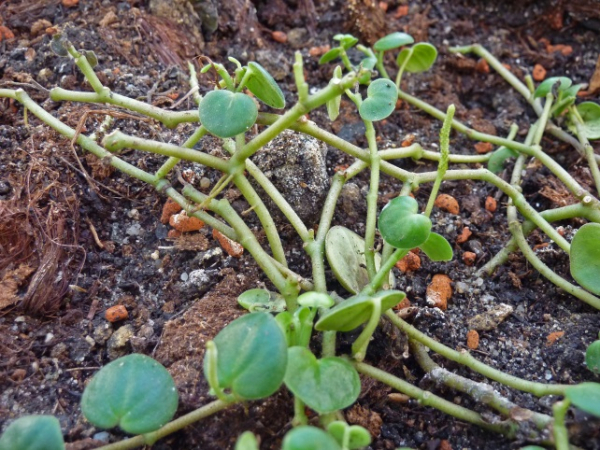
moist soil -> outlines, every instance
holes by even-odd
[[[203,345],[228,323],[243,313],[235,298],[246,289],[270,285],[248,253],[233,258],[214,240],[209,227],[171,239],[169,225],[160,221],[165,198],[146,185],[83,153],[12,101],[0,100],[0,300],[5,307],[0,311],[0,428],[25,414],[54,414],[59,420],[69,449],[90,449],[125,437],[117,430],[102,432],[85,421],[78,406],[84,387],[98,368],[120,356],[134,352],[149,354],[164,364],[175,378],[180,394],[180,415],[211,401],[202,372]],[[549,76],[567,75],[576,83],[591,82],[600,48],[600,13],[596,1],[395,1],[229,0],[218,3],[219,17],[192,15],[185,1],[8,0],[0,5],[0,20],[15,36],[0,41],[0,77],[3,88],[23,87],[42,106],[70,126],[89,134],[97,128],[104,115],[83,115],[100,106],[49,101],[46,90],[59,85],[67,89],[90,90],[71,60],[56,56],[50,49],[51,34],[60,27],[77,48],[96,52],[100,80],[113,91],[166,108],[190,109],[187,61],[202,55],[225,64],[229,55],[243,62],[257,60],[277,78],[290,105],[296,99],[291,67],[295,50],[302,53],[310,86],[325,87],[335,64],[318,66],[318,58],[336,33],[350,32],[369,45],[387,33],[400,30],[436,45],[440,53],[432,71],[404,76],[403,89],[443,110],[452,102],[457,107],[456,118],[476,129],[505,137],[513,122],[525,133],[534,114],[523,99],[476,58],[450,55],[447,46],[481,43],[521,78],[540,64]],[[475,274],[511,237],[505,221],[506,197],[490,184],[467,182],[444,182],[441,190],[459,201],[459,215],[435,208],[432,217],[435,229],[453,242],[466,226],[473,234],[464,244],[454,244],[455,259],[448,263],[433,263],[422,257],[420,269],[396,274],[398,288],[405,290],[417,312],[409,319],[414,326],[453,349],[467,349],[468,320],[503,303],[514,309],[504,322],[480,333],[479,346],[470,352],[481,361],[521,378],[551,383],[598,381],[584,365],[585,348],[599,335],[599,313],[546,281],[518,252],[488,277]],[[402,446],[423,449],[506,449],[522,447],[526,440],[514,441],[393,395],[393,390],[364,377],[361,398],[345,413],[347,421],[368,427],[374,437],[371,449],[392,449]],[[155,449],[232,449],[237,436],[247,429],[259,434],[262,448],[278,448],[293,416],[291,395],[284,388],[270,399],[231,408],[156,443]],[[498,418],[465,395],[429,382],[398,334],[384,326],[370,347],[366,361],[452,401],[483,413],[491,422]],[[381,148],[412,140],[430,149],[437,145],[440,123],[402,102],[390,119],[377,124]],[[523,193],[537,211],[572,203],[573,199],[559,181],[531,160],[523,178]],[[368,176],[364,172],[345,188],[333,222],[363,234]],[[365,148],[362,124],[350,103],[343,101],[341,118],[331,124],[322,108],[310,114],[311,121]],[[194,129],[189,123],[171,131],[154,122],[121,118],[116,121],[124,132],[175,144],[181,144]],[[544,149],[593,192],[590,170],[572,148],[553,139],[543,140]],[[573,409],[567,417],[573,443],[584,449],[600,449],[599,422]],[[540,258],[559,274],[570,279],[567,256],[543,235],[535,232],[528,239]],[[277,218],[291,269],[310,278],[310,269],[298,238],[284,219]],[[426,304],[426,289],[435,274],[446,274],[452,280],[453,292],[446,312]],[[519,406],[550,414],[554,398],[539,398],[490,383]],[[207,193],[220,176],[214,170],[183,163],[180,175]],[[156,171],[164,158],[125,150],[120,157],[148,171]],[[327,153],[327,174],[352,162],[352,158],[331,147]],[[380,206],[400,191],[398,181],[382,176]],[[454,153],[474,154],[474,141],[452,134],[451,146]],[[437,364],[480,382],[484,377],[435,355]],[[128,319],[110,323],[104,312],[114,305],[126,306]],[[240,213],[249,207],[234,188],[223,193]],[[418,171],[435,170],[431,164],[401,161],[402,168]],[[583,222],[575,220],[560,224],[568,240]],[[219,155],[222,150],[210,138],[197,148]],[[319,220],[310,205],[302,215],[310,228]],[[259,238],[263,238],[253,213],[244,216]],[[211,89],[211,73],[200,77],[201,93]],[[431,186],[422,186],[415,195],[421,203],[427,200]],[[488,196],[498,201],[494,213],[484,207]],[[329,289],[344,291],[328,271]],[[273,31],[285,32],[288,42],[275,41]],[[471,266],[462,259],[467,250],[476,256]],[[346,337],[342,337],[339,351],[347,350]]]

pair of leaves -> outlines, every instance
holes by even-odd
[[[328,357],[317,359],[313,353],[305,347],[297,346],[288,348],[288,361],[285,376],[285,383],[292,393],[304,402],[307,406],[321,414],[332,412],[348,407],[356,401],[360,393],[360,379],[356,370],[350,363],[339,357]]]
[[[584,102],[576,106],[579,115],[583,121],[581,127],[581,131],[588,140],[595,140],[600,139],[600,105],[593,102]],[[576,126],[570,122],[569,129],[574,132],[576,131]]]
[[[344,422],[336,421],[329,424],[327,428],[328,432],[318,428],[310,426],[303,426],[297,427],[286,434],[282,444],[282,450],[342,450],[342,448],[350,450],[359,449],[367,446],[371,443],[371,438],[368,431],[362,427],[354,425],[350,426]]]
[[[325,247],[327,259],[332,270],[336,278],[345,289],[352,294],[356,294],[362,290],[369,282],[368,274],[366,268],[366,260],[364,255],[365,245],[365,241],[358,235],[345,227],[339,226],[334,226],[329,231],[326,237]],[[375,254],[375,264],[377,269],[381,266],[381,254]],[[389,281],[389,285],[393,287],[395,281],[392,273],[390,271]]]
[[[225,90],[214,90],[204,96],[199,105],[199,112],[200,122],[211,134],[223,138],[229,138],[245,132],[254,124],[258,115],[258,108],[254,100],[244,93]],[[245,69],[249,75],[243,77],[246,87],[260,100],[269,106],[280,109],[285,107],[285,96],[274,79],[261,65],[251,61]]]
[[[436,48],[432,45],[428,43],[418,43],[411,47],[403,49],[399,54],[396,61],[397,64],[401,69],[404,65],[404,70],[411,73],[417,73],[426,71],[434,64],[438,53]]]
[[[573,277],[582,287],[595,294],[600,296],[600,252],[598,251],[600,240],[600,224],[596,223],[589,223],[582,226],[575,235],[571,244],[570,257],[570,270]]]
[[[82,397],[81,404],[82,411],[87,420],[96,426],[102,428],[110,428],[118,426],[125,431],[132,434],[142,434],[157,430],[171,420],[176,411],[178,403],[178,394],[173,379],[167,370],[155,360],[142,354],[132,354],[113,361],[101,369],[93,378],[86,388]]]
[[[235,320],[220,331],[214,339],[217,352],[216,371],[218,386],[213,386],[211,381],[212,361],[207,356],[204,361],[204,372],[213,389],[229,389],[234,396],[241,399],[250,400],[265,398],[277,391],[282,384],[286,369],[287,361],[287,345],[285,335],[278,323],[268,312],[257,312],[245,315]]]
[[[452,247],[444,237],[431,231],[432,224],[428,217],[418,213],[418,202],[410,196],[401,196],[393,199],[384,207],[379,217],[379,230],[384,240],[394,247],[405,249],[420,248],[432,261],[447,261],[452,259],[453,255]]]
[[[32,415],[22,417],[13,422],[0,437],[0,450],[65,450],[65,446],[59,422],[54,416],[44,415]]]
[[[397,87],[391,80],[380,78],[371,83],[367,90],[367,98],[360,104],[359,111],[360,116],[365,120],[372,121],[377,121],[385,119],[394,111],[398,94]]]
[[[281,294],[258,288],[247,290],[238,297],[238,302],[243,308],[247,309],[250,313],[263,311],[276,313],[284,311],[286,307],[285,299]]]

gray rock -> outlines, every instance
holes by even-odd
[[[132,325],[124,325],[114,332],[109,339],[107,343],[107,347],[108,357],[111,359],[115,359],[119,357],[124,355],[126,351],[126,347],[130,340],[134,335],[134,330]]]
[[[263,172],[277,188],[303,221],[310,227],[318,220],[322,204],[325,198],[329,184],[326,168],[326,156],[327,148],[325,144],[312,137],[286,130],[254,155],[253,161]],[[263,191],[259,188],[259,192],[273,216],[281,220],[282,216],[279,210]]]
[[[348,181],[343,187],[340,194],[340,201],[338,202],[340,209],[344,216],[347,224],[354,224],[359,218],[364,217],[364,213],[366,213],[366,200],[358,186],[354,183]]]
[[[113,332],[112,326],[108,323],[102,323],[95,328],[93,332],[93,338],[95,342],[99,345],[103,345],[111,336]]]
[[[291,47],[296,49],[304,47],[306,45],[309,38],[309,31],[305,28],[294,28],[287,32],[288,43]]]
[[[275,80],[281,81],[288,75],[291,73],[291,67],[286,56],[283,53],[271,50],[259,50],[255,52],[256,60],[261,65],[272,75]]]

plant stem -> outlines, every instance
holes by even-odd
[[[366,131],[365,135],[368,142],[370,154],[370,169],[371,169],[369,190],[367,196],[367,213],[365,231],[365,249],[364,253],[369,279],[372,280],[376,273],[375,258],[375,236],[377,216],[377,202],[379,194],[380,163],[381,159],[378,154],[378,150],[376,141],[374,125],[371,121],[364,120]]]
[[[535,253],[529,246],[526,239],[521,225],[518,220],[515,206],[508,205],[507,214],[509,228],[520,250],[526,258],[538,272],[554,284],[568,293],[578,298],[596,309],[600,309],[600,299],[587,291],[574,285],[557,274],[539,259]]]
[[[398,261],[408,254],[409,250],[407,249],[396,249],[388,259],[383,261],[382,265],[368,285],[364,288],[362,292],[368,294],[373,294],[379,290],[383,285],[389,277],[389,273]]]
[[[372,309],[371,316],[361,333],[352,345],[352,355],[356,362],[361,362],[364,360],[370,340],[378,325],[381,318],[382,311],[381,308],[381,299],[371,299]]]
[[[457,405],[409,383],[384,371],[364,363],[356,362],[353,364],[357,371],[381,382],[413,398],[418,400],[421,405],[433,407],[447,414],[467,422],[472,423],[486,429],[511,437],[515,435],[515,428],[513,424],[502,423],[494,424],[487,422],[477,413],[461,406]]]
[[[116,130],[105,136],[102,143],[110,151],[116,152],[125,148],[131,148],[186,160],[199,163],[218,170],[224,173],[228,173],[229,169],[228,163],[214,156],[190,149],[171,144],[145,139],[125,134],[118,130]]]
[[[464,365],[477,372],[491,379],[518,390],[531,393],[539,397],[549,395],[564,395],[564,389],[569,385],[549,385],[537,382],[529,381],[507,374],[499,370],[493,368],[477,360],[469,353],[465,351],[461,352],[456,351],[440,343],[429,337],[397,316],[393,311],[389,310],[385,314],[395,326],[407,335],[413,340],[417,341],[448,359]]]
[[[199,140],[207,134],[206,128],[200,125],[195,131],[180,147],[192,149]],[[158,178],[165,178],[168,173],[173,169],[180,160],[179,158],[174,157],[170,157],[158,170],[155,175]]]
[[[506,417],[511,417],[511,410],[519,407],[503,396],[488,384],[477,382],[453,373],[441,367],[435,363],[427,353],[425,346],[413,340],[409,340],[412,353],[423,370],[428,373],[426,375],[438,385],[446,385],[461,392],[465,393],[472,397],[477,403],[481,403],[492,407]],[[534,423],[538,430],[544,430],[548,425],[552,423],[552,417],[529,410],[525,410],[531,418],[524,422],[524,428],[529,427],[529,420]]]
[[[448,168],[449,158],[449,137],[451,129],[451,124],[455,111],[455,107],[452,103],[448,108],[446,116],[444,120],[442,128],[440,132],[440,156],[436,178],[424,213],[425,216],[429,217],[433,208],[435,200],[443,179],[443,177]]]
[[[570,449],[568,432],[565,423],[565,417],[571,402],[567,398],[562,401],[558,402],[553,405],[554,422],[553,431],[556,450],[568,450]]]
[[[592,176],[593,177],[597,192],[600,194],[600,171],[598,167],[598,163],[593,149],[585,135],[580,118],[578,114],[572,112],[570,116],[572,120],[576,126],[576,134],[584,150],[584,154],[588,162]],[[574,106],[572,111],[577,111]]]
[[[154,442],[179,430],[198,421],[210,416],[224,409],[233,404],[233,402],[226,403],[221,400],[216,400],[170,422],[168,424],[153,432],[137,436],[114,443],[99,447],[98,450],[127,450],[146,445],[149,442]]]

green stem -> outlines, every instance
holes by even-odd
[[[526,258],[538,272],[554,284],[562,289],[566,292],[578,298],[596,309],[600,309],[600,299],[587,291],[574,285],[557,274],[539,259],[535,253],[529,246],[526,239],[521,225],[518,220],[515,206],[511,206],[507,207],[508,226],[520,250]]]
[[[195,130],[195,131],[180,147],[192,149],[199,140],[207,134],[207,129],[201,126]],[[173,169],[180,160],[179,158],[175,157],[170,157],[158,170],[156,173],[156,178],[165,178],[168,173]]]
[[[229,173],[229,168],[228,163],[217,157],[194,150],[167,143],[150,140],[124,134],[120,130],[116,130],[105,136],[102,143],[109,150],[115,152],[119,151],[125,148],[130,148],[149,152],[186,160],[196,162],[218,170],[224,173]]]
[[[448,108],[446,116],[444,120],[442,128],[440,132],[440,158],[436,177],[424,214],[425,216],[429,217],[433,208],[435,200],[445,173],[447,172],[449,161],[449,139],[451,128],[451,124],[455,111],[455,107],[452,103]]]
[[[556,448],[556,450],[570,450],[568,431],[565,424],[565,417],[571,402],[567,398],[562,401],[558,402],[553,405],[553,409],[554,421],[553,432]]]
[[[407,249],[396,249],[388,259],[384,261],[380,268],[372,279],[370,283],[364,288],[362,292],[368,294],[373,294],[378,291],[389,278],[389,273],[398,261],[408,254],[409,250]]]
[[[352,345],[352,351],[353,357],[357,362],[361,362],[364,360],[370,340],[378,325],[381,318],[382,311],[381,308],[381,300],[375,299],[371,300],[372,306],[371,316],[370,316],[369,320],[361,333]]]
[[[147,445],[148,442],[154,442],[198,421],[210,416],[230,406],[233,402],[224,402],[221,400],[216,400],[170,422],[166,425],[155,431],[144,435],[140,435],[111,444],[99,447],[98,450],[128,450]]]
[[[569,385],[551,385],[525,380],[505,373],[499,370],[493,368],[477,360],[469,353],[465,351],[461,352],[456,351],[446,346],[427,336],[397,316],[394,312],[390,310],[384,313],[393,324],[410,338],[417,341],[446,358],[466,366],[475,371],[491,379],[518,390],[531,393],[539,397],[550,395],[564,395],[564,391]]]
[[[405,394],[412,398],[417,399],[421,405],[433,407],[447,414],[462,420],[479,426],[485,429],[513,437],[516,431],[514,425],[505,423],[492,424],[486,421],[477,413],[461,406],[455,404],[431,393],[423,390],[407,382],[384,371],[364,363],[357,362],[353,364],[357,371],[392,387],[400,392]]]
[[[576,107],[572,107],[570,116],[576,127],[576,134],[584,150],[584,154],[586,158],[598,193],[600,194],[600,171],[594,150],[585,135],[582,125],[581,119],[577,111]]]
[[[294,417],[292,421],[292,426],[296,427],[299,426],[308,424],[308,419],[305,412],[305,405],[303,401],[298,397],[294,395]]]
[[[375,130],[372,122],[365,120],[366,134],[370,152],[370,160],[371,170],[369,190],[367,196],[367,214],[365,230],[365,248],[364,252],[369,279],[372,280],[376,273],[375,258],[375,236],[377,216],[377,202],[379,195],[380,164],[381,158],[379,157],[375,134]]]
[[[159,121],[169,128],[173,128],[179,124],[186,122],[193,123],[199,121],[197,110],[185,111],[167,111],[141,101],[137,100],[112,92],[109,88],[103,87],[101,93],[82,92],[70,91],[57,87],[50,90],[50,98],[54,101],[67,101],[87,103],[94,103],[109,104],[122,107],[139,113]]]

